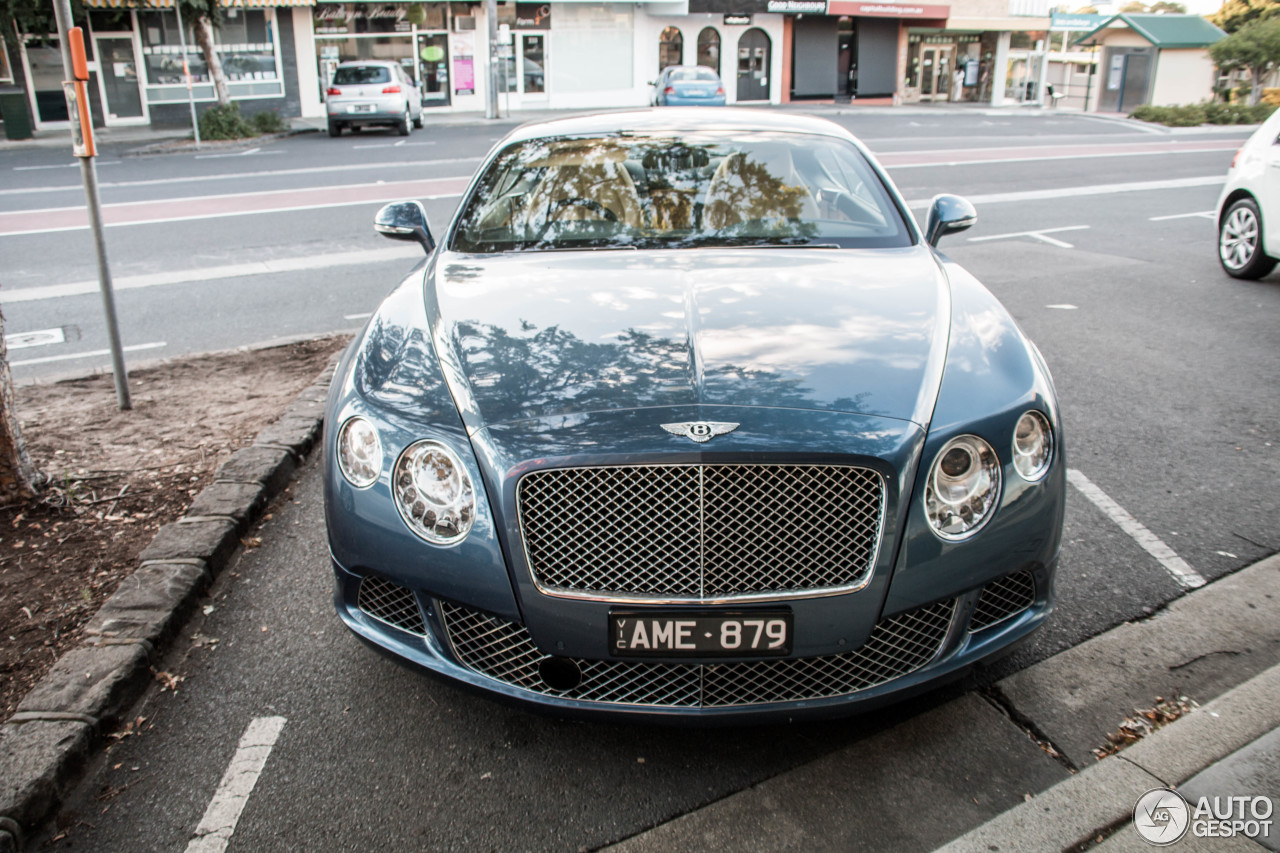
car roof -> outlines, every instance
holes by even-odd
[[[818,117],[752,109],[719,107],[707,108],[692,107],[675,110],[667,108],[600,113],[526,124],[512,131],[506,142],[516,142],[546,137],[621,133],[629,132],[737,130],[811,134],[853,139],[850,133],[836,123]]]

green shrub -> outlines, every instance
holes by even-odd
[[[242,116],[236,103],[232,103],[226,106],[215,105],[207,109],[199,118],[200,135],[202,140],[224,140],[251,137],[258,135],[256,131]]]
[[[1211,101],[1198,104],[1171,106],[1142,105],[1133,110],[1132,117],[1139,120],[1174,127],[1187,127],[1198,126],[1206,123],[1218,125],[1255,124],[1263,122],[1277,109],[1276,105],[1264,103],[1252,106]]]
[[[290,124],[280,116],[278,112],[274,110],[254,113],[249,120],[253,130],[260,134],[268,134],[287,133],[291,128]]]

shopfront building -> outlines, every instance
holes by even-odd
[[[118,0],[86,0],[88,25],[85,40],[90,72],[89,92],[94,122],[101,126],[148,124],[165,127],[191,124],[188,91],[183,71],[184,52],[172,0],[150,0],[143,8],[115,8]],[[214,43],[228,80],[229,93],[245,115],[271,109],[286,117],[298,114],[299,102],[296,69],[295,12],[310,16],[310,9],[295,8],[308,0],[274,0],[270,4],[251,0],[224,0],[223,19],[214,32]],[[63,70],[58,36],[24,35],[20,59],[35,129],[65,126],[69,118],[62,88]],[[205,107],[216,100],[212,81],[189,20],[185,22],[185,60],[191,76],[191,98]]]
[[[700,65],[716,71],[724,85],[727,103],[780,103],[783,99],[783,57],[781,49],[784,31],[784,15],[769,11],[769,0],[690,0],[684,14],[660,14],[662,9],[676,4],[655,4],[648,7],[647,26],[638,32],[637,42],[649,63],[643,69],[644,81],[653,81],[661,70],[670,65]]]

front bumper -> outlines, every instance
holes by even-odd
[[[377,649],[490,694],[566,716],[600,716],[716,722],[752,722],[838,715],[903,697],[949,677],[1023,639],[1045,620],[1053,604],[1053,566],[1029,565],[959,595],[879,619],[868,640],[840,654],[776,659],[645,661],[630,659],[589,660],[561,657],[539,648],[521,624],[430,596],[375,576],[361,577],[334,563],[337,613],[355,634]],[[565,688],[563,678],[566,668],[580,676],[577,684]],[[797,619],[803,618],[804,601],[796,605]]]

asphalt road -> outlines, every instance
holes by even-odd
[[[99,762],[66,816],[65,850],[183,850],[251,719],[280,716],[287,722],[238,826],[230,849],[590,849],[630,835],[844,746],[956,694],[1161,607],[1184,592],[1171,573],[1077,488],[1070,488],[1056,613],[1030,643],[988,670],[908,704],[845,722],[697,733],[560,722],[509,709],[402,669],[360,646],[333,617],[316,473],[312,465],[263,529],[263,547],[249,551],[219,585],[213,611],[186,632],[202,639],[173,654],[166,666],[186,677],[176,694],[155,694],[138,710],[155,725],[145,735],[125,739]],[[1228,279],[1217,266],[1212,210],[1234,147],[1249,131],[1165,134],[1085,116],[895,113],[836,115],[882,156],[907,200],[922,203],[938,191],[974,197],[980,224],[941,246],[993,289],[1044,353],[1063,403],[1068,463],[1207,579],[1219,577],[1280,549],[1276,394],[1280,365],[1278,277],[1251,284]],[[355,327],[417,257],[368,228],[376,202],[111,227],[108,234],[117,279],[151,275],[163,282],[121,291],[119,301],[126,345],[164,343],[135,357],[165,356]],[[137,158],[108,151],[101,173],[107,204],[154,200],[170,218],[210,196],[327,187],[466,177],[499,133],[493,126],[458,126],[414,133],[412,149],[391,136],[297,137],[236,157],[197,160],[188,154]],[[106,358],[30,362],[105,348],[96,293],[13,300],[95,278],[87,231],[5,234],[3,214],[77,205],[76,173],[57,152],[0,152],[0,295],[8,334],[66,327],[70,341],[9,351],[20,381],[106,364]],[[1008,806],[1016,784],[955,780],[995,811]],[[200,272],[268,260],[306,268],[202,280]],[[456,198],[428,201],[432,222],[444,225]],[[355,252],[355,263],[327,266],[311,259]],[[900,808],[929,809],[929,791],[923,792]]]

